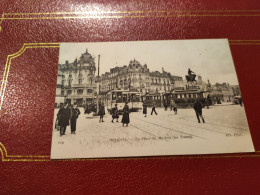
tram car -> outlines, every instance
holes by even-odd
[[[182,108],[189,107],[193,107],[194,104],[196,99],[199,99],[203,106],[207,106],[212,105],[212,102],[210,98],[209,93],[208,91],[194,90],[186,90],[182,91],[176,91],[171,93],[168,97],[169,100],[173,99],[178,107],[184,107]]]
[[[127,102],[131,112],[137,111],[140,109],[142,109],[141,94],[140,92],[125,90],[113,90],[109,92],[108,92],[106,96],[107,96],[107,103],[106,101],[107,109],[110,113],[113,107],[115,107],[115,104],[117,104],[118,110],[120,114],[121,112],[122,114],[125,103]]]
[[[155,105],[156,107],[160,107],[162,102],[162,98],[163,98],[160,93],[148,93],[144,95],[143,94],[142,99],[145,105],[149,106],[147,107],[152,107],[152,105]]]
[[[208,94],[210,93],[208,91],[194,90],[181,90],[179,91],[169,92],[161,94],[159,93],[150,93],[143,96],[142,97],[144,103],[150,108],[153,104],[158,107],[162,106],[165,104],[170,105],[171,100],[175,100],[174,101],[178,107],[184,108],[189,107],[193,107],[195,100],[195,99],[199,99],[203,106],[207,106],[212,105],[212,101]]]

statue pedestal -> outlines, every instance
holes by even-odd
[[[200,88],[198,85],[190,86],[187,85],[186,88],[186,90],[199,90]]]

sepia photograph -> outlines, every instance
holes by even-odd
[[[59,60],[57,67],[57,81],[53,120],[53,130],[51,152],[51,159],[127,157],[174,155],[211,154],[255,152],[251,137],[246,115],[242,96],[228,41],[227,39],[198,39],[194,40],[133,41],[125,42],[100,42],[60,43]]]

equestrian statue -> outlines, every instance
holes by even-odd
[[[188,75],[186,75],[186,78],[188,86],[190,86],[188,85],[194,86],[196,82],[197,85],[197,82],[195,78],[196,78],[196,74],[192,71],[191,71],[189,67],[188,71]]]

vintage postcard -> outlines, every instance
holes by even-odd
[[[254,150],[239,85],[229,46],[228,39],[207,39],[203,40],[177,40],[155,41],[117,42],[61,43],[60,47],[54,115],[51,155],[51,159],[123,157],[170,155],[254,152]]]

